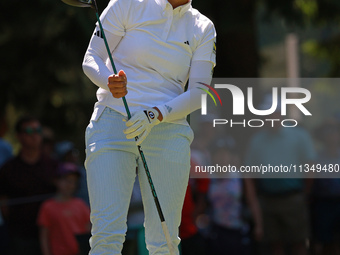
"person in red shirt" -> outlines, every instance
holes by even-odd
[[[56,182],[57,192],[55,197],[43,203],[40,210],[38,218],[38,224],[40,228],[40,242],[43,255],[75,255],[79,254],[79,246],[75,235],[87,234],[90,230],[90,210],[83,200],[76,198],[73,196],[76,191],[79,180],[80,174],[78,167],[72,163],[64,163],[60,165]]]
[[[195,178],[190,178],[185,196],[182,212],[182,219],[180,227],[181,249],[183,255],[188,255],[193,254],[198,255],[202,255],[206,254],[206,250],[204,237],[200,234],[198,229],[196,225],[196,218],[205,211],[206,207],[206,193],[208,192],[210,179],[206,178],[196,178],[199,177],[194,175],[194,169],[197,164],[191,158],[191,176],[197,177]]]
[[[1,254],[16,255],[40,255],[39,236],[39,230],[36,224],[36,219],[42,202],[52,197],[55,192],[55,187],[53,183],[55,176],[58,162],[42,152],[42,146],[43,139],[42,134],[42,128],[40,120],[33,116],[25,116],[20,117],[15,126],[15,131],[17,139],[20,144],[20,150],[18,154],[6,162],[0,169],[0,207],[8,232],[8,252],[1,252]]]

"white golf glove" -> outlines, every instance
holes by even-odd
[[[136,137],[139,137],[136,141],[137,145],[140,145],[145,139],[150,132],[153,126],[154,126],[160,123],[158,119],[159,113],[156,109],[150,108],[149,109],[137,112],[131,117],[132,118],[125,123],[128,128],[124,130],[124,134],[125,134],[127,139],[132,139]]]

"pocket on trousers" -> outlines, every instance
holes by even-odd
[[[101,105],[96,104],[94,108],[94,110],[90,119],[90,122],[87,127],[85,131],[85,143],[86,149],[84,150],[87,150],[89,137],[90,137],[90,134],[93,129],[94,125],[94,122],[98,122],[99,119],[103,113],[106,107],[107,106]]]
[[[182,135],[186,138],[188,139],[189,143],[190,144],[191,144],[194,138],[194,133],[191,127],[189,126],[183,126],[184,129]]]
[[[192,140],[193,142],[194,137],[194,133],[191,127],[189,126],[188,125],[189,131],[188,138],[191,144]]]
[[[98,121],[98,120],[102,114],[106,107],[107,106],[101,105],[96,105],[95,107],[92,115],[90,121]]]

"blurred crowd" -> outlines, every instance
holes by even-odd
[[[6,132],[7,126],[4,118],[1,119],[0,148],[0,208],[0,255],[17,255],[21,254],[34,255],[64,255],[87,254],[89,245],[88,240],[90,236],[90,212],[86,181],[85,169],[79,161],[78,153],[72,142],[68,141],[55,142],[53,132],[50,128],[43,127],[39,119],[32,116],[24,116],[17,121],[15,128],[15,133],[20,146],[20,151],[14,156],[12,146],[2,138]]]
[[[218,165],[223,166],[231,165],[235,166],[268,164],[273,165],[340,165],[340,121],[336,118],[325,121],[312,132],[302,127],[286,128],[277,125],[258,129],[251,138],[245,152],[241,153],[239,146],[234,138],[221,129],[212,130],[211,122],[202,121],[199,125],[200,129],[192,145],[191,161],[192,169],[187,191],[184,201],[180,231],[181,242],[180,246],[181,254],[188,255],[334,255],[340,254],[340,178],[336,172],[327,178],[308,176],[257,178],[245,178],[237,172],[229,173],[216,173],[213,177],[204,172],[197,176],[195,172],[196,166]],[[20,144],[20,151],[14,156],[12,146],[2,138],[7,133],[5,119],[0,120],[0,254],[6,255],[79,255],[88,253],[90,233],[90,213],[85,170],[79,158],[79,152],[71,141],[55,141],[52,128],[43,127],[39,119],[31,116],[25,116],[19,119],[15,127],[16,138]],[[142,200],[137,180],[133,190],[128,217],[128,229],[122,255],[137,255],[148,254],[145,244],[143,222],[144,218]],[[145,174],[143,169],[136,169],[137,174]]]
[[[244,153],[240,153],[240,147],[231,135],[226,135],[224,129],[213,128],[210,120],[202,119],[192,147],[192,178],[189,184],[195,206],[192,212],[192,222],[196,227],[196,234],[191,237],[199,235],[203,241],[197,242],[200,246],[200,252],[190,253],[190,249],[184,254],[243,255],[336,255],[340,254],[340,175],[339,171],[340,155],[340,119],[335,117],[326,120],[313,130],[309,131],[302,126],[291,128],[283,127],[279,124],[270,125],[260,128],[252,135]],[[202,166],[236,166],[239,170],[241,166],[303,166],[310,171],[302,171],[292,175],[287,173],[281,174],[274,173],[258,176],[254,175],[250,178],[238,172],[216,172],[212,175],[207,171],[205,179],[198,175],[195,165]],[[274,119],[280,119],[280,113],[277,111],[267,118]],[[186,242],[191,243],[191,238],[182,238],[183,248]],[[315,171],[317,165],[322,167],[323,171]],[[201,198],[203,193],[205,198],[203,208]],[[206,182],[202,190],[201,182]]]

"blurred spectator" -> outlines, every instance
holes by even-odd
[[[197,218],[205,212],[207,206],[206,197],[209,186],[210,179],[206,178],[190,178],[185,196],[184,201],[182,212],[182,217],[179,234],[181,239],[181,247],[182,255],[201,255],[208,254],[206,250],[206,241],[203,235],[199,231],[196,225]],[[191,159],[191,172],[193,172],[197,164]]]
[[[269,254],[285,254],[285,246],[292,252],[289,254],[302,255],[307,254],[306,242],[310,234],[309,218],[306,195],[310,192],[311,179],[295,178],[285,178],[277,173],[276,176],[271,175],[272,178],[268,178],[256,179],[256,185],[260,198],[262,208],[264,228],[264,237],[265,247],[269,249]],[[275,121],[274,127],[266,127],[252,137],[246,156],[245,164],[249,166],[271,165],[272,166],[298,166],[302,164],[314,162],[315,158],[315,153],[313,143],[311,137],[304,129],[297,127],[281,127],[279,121]],[[267,119],[281,119],[280,112],[276,111]],[[270,105],[262,108],[269,109]]]
[[[73,143],[69,141],[64,141],[56,143],[55,148],[55,152],[57,156],[58,159],[62,162],[70,162],[75,164],[78,166],[81,176],[79,182],[79,187],[75,195],[75,196],[80,198],[83,199],[89,206],[89,198],[87,186],[86,171],[84,167],[80,162],[79,157],[79,151],[75,148],[74,143]]]
[[[340,254],[340,179],[335,177],[340,173],[331,173],[331,174],[321,171],[318,175],[314,182],[312,192],[311,218],[313,232],[312,239],[312,249],[314,255],[335,255]],[[318,154],[316,163],[321,165],[322,168],[326,167],[328,170],[330,164],[333,166],[340,165],[340,144],[339,123],[332,120],[328,120],[316,129],[315,135],[322,144],[323,148]]]
[[[57,177],[55,184],[57,188],[57,192],[54,198],[48,200],[43,203],[40,210],[37,222],[40,227],[40,242],[43,255],[79,255],[79,246],[75,235],[82,235],[90,232],[90,209],[81,199],[73,197],[78,185],[80,174],[78,167],[72,163],[63,163],[59,165]]]
[[[42,146],[42,151],[44,155],[49,156],[52,158],[57,159],[56,155],[55,154],[55,135],[53,129],[49,127],[43,126],[42,129],[42,135],[43,139]]]
[[[71,162],[77,164],[79,164],[79,152],[75,147],[73,142],[65,140],[66,141],[62,141],[55,144],[55,152],[59,160],[63,162]]]
[[[3,139],[3,137],[6,133],[8,129],[6,121],[4,116],[2,114],[0,117],[0,168],[2,167],[4,163],[6,163],[9,159],[13,157],[13,152],[12,147],[8,142]],[[8,243],[8,238],[7,229],[3,218],[0,209],[0,254],[5,254],[7,253]]]
[[[5,116],[0,116],[0,167],[13,156],[13,151],[12,147],[7,141],[3,139],[3,136],[7,133],[8,129],[7,123],[4,117]]]
[[[254,224],[254,237],[258,242],[262,237],[262,221],[260,208],[253,181],[250,179],[242,179],[238,172],[232,173],[218,173],[214,175],[209,188],[208,196],[211,206],[211,215],[212,221],[209,248],[209,254],[220,255],[228,254],[229,255],[250,255],[252,248],[252,238],[250,230],[250,225],[244,217],[246,208],[250,208],[252,220]],[[226,166],[234,166],[239,167],[238,162],[238,156],[233,151],[233,143],[230,143],[230,138],[220,139],[214,144],[212,160],[213,165]]]
[[[195,132],[195,138],[191,146],[191,158],[200,166],[206,166],[210,165],[211,161],[211,155],[209,149],[212,143],[218,135],[219,130],[218,127],[214,128],[212,122],[213,124],[213,119],[218,117],[216,115],[210,114],[211,115],[202,116],[199,122],[199,126],[197,132]]]
[[[38,235],[38,228],[36,224],[36,219],[41,202],[52,194],[55,190],[53,182],[57,165],[57,162],[42,154],[41,147],[42,143],[41,126],[39,120],[33,117],[23,117],[17,123],[15,129],[18,139],[21,145],[21,149],[18,155],[6,163],[0,170],[0,193],[2,200],[5,204],[1,209],[8,228],[10,240],[10,245],[9,254],[14,255],[36,255],[40,254],[40,249]]]

